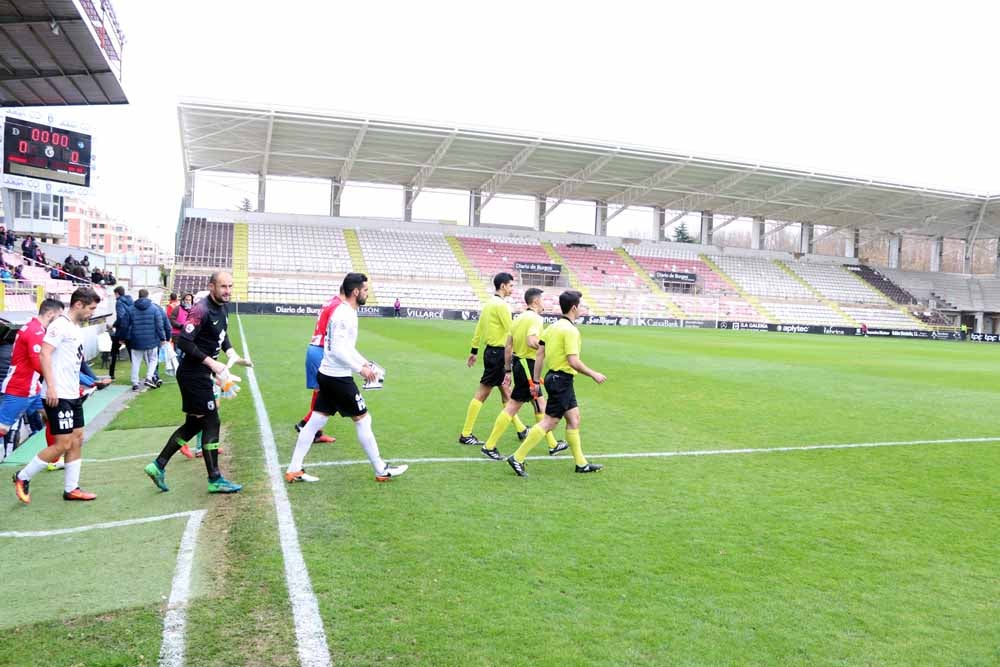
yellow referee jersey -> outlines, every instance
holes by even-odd
[[[513,354],[522,359],[536,359],[536,349],[530,347],[527,342],[529,336],[540,336],[543,330],[544,323],[541,316],[529,308],[521,314],[514,322],[511,332],[511,336],[513,340]]]
[[[506,302],[499,295],[494,295],[483,307],[473,336],[471,345],[473,353],[477,353],[481,342],[487,346],[496,347],[504,347],[512,327],[512,318],[510,310]]]
[[[574,375],[578,372],[568,364],[568,355],[579,355],[581,347],[581,336],[577,327],[566,316],[561,318],[545,329],[541,336],[541,340],[545,345],[545,362],[549,369]]]

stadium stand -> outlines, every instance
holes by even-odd
[[[768,301],[761,304],[769,312],[773,314],[778,321],[784,323],[841,326],[853,326],[853,324],[828,306],[821,303],[801,303]]]
[[[887,277],[890,270],[884,269],[877,271],[865,265],[848,265],[844,268],[853,272],[885,295],[891,300],[902,305],[910,305],[918,302],[914,296]]]
[[[196,294],[200,291],[208,289],[209,274],[201,274],[178,273],[175,277],[172,290],[181,295],[188,293]]]
[[[739,285],[746,293],[754,296],[784,299],[815,299],[814,295],[803,285],[788,274],[772,261],[768,259],[731,255],[721,255],[713,259],[724,273]]]
[[[176,252],[176,262],[191,267],[232,267],[233,224],[228,222],[211,222],[204,218],[185,218],[179,234]]]
[[[382,278],[441,279],[463,281],[465,276],[443,234],[435,233],[403,231],[394,229],[358,229],[358,237],[368,270],[372,276]]]
[[[554,242],[529,236],[511,236],[466,228],[452,237],[449,230],[403,229],[360,222],[355,226],[309,224],[278,220],[271,222],[254,221],[247,224],[249,280],[247,299],[254,302],[321,303],[336,291],[344,273],[362,264],[375,286],[368,304],[386,306],[399,298],[403,308],[446,308],[478,311],[483,295],[492,293],[491,276],[500,271],[510,271],[523,286],[514,262],[564,263],[567,270],[545,289],[546,310],[555,313],[557,294],[571,282],[585,289],[585,303],[590,313],[636,317],[682,317],[707,320],[771,321],[804,324],[850,326],[863,322],[873,327],[916,328],[923,326],[950,326],[953,322],[928,308],[909,314],[887,306],[885,296],[912,305],[918,301],[892,279],[896,274],[832,262],[777,260],[743,251],[670,243],[630,243],[620,248],[610,239]],[[233,257],[233,222],[214,222],[203,216],[183,220],[174,290],[196,292],[207,286],[207,268],[226,267]],[[935,274],[935,281],[920,285],[928,298],[955,299],[965,307],[1000,300],[1000,281],[977,281],[972,289],[967,277]],[[697,282],[688,292],[661,292],[659,285],[646,280],[658,270],[696,274]],[[921,274],[907,274],[897,280],[919,281]],[[523,309],[518,297],[510,300],[515,313]]]
[[[295,226],[280,224],[248,224],[249,240],[249,271],[272,273],[327,273],[342,274],[352,270],[351,262],[342,230],[336,227],[304,225]]]
[[[788,267],[826,298],[832,301],[845,304],[858,303],[885,305],[886,301],[883,295],[848,273],[841,265],[803,262],[784,262]]]
[[[474,237],[458,235],[457,237],[465,253],[483,279],[490,279],[497,273],[503,271],[515,274],[514,262],[551,263],[551,259],[536,239],[524,237]]]
[[[635,288],[643,283],[606,242],[602,247],[584,247],[561,244],[555,246],[556,250],[565,260],[578,279],[590,289],[599,288],[618,288],[622,287]]]
[[[923,327],[911,317],[898,310],[893,309],[875,308],[843,307],[842,310],[848,315],[859,323],[866,324],[871,327],[906,329],[916,329]]]
[[[665,243],[654,245],[640,244],[628,244],[623,247],[642,268],[652,274],[657,271],[672,271],[698,274],[698,291],[709,294],[724,294],[733,292],[731,287],[703,261],[699,257],[697,252],[680,244]]]

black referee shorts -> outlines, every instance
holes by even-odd
[[[574,375],[559,371],[548,371],[544,382],[548,397],[546,405],[545,414],[555,418],[562,418],[566,412],[578,406],[574,388]]]
[[[316,376],[319,387],[319,391],[314,406],[314,411],[324,414],[331,415],[338,413],[345,417],[355,417],[364,415],[367,411],[366,404],[352,377],[332,377],[320,372]]]
[[[534,359],[524,359],[514,356],[512,361],[513,387],[511,394],[512,400],[522,403],[532,402],[534,398],[531,393],[529,380],[532,376],[534,365]],[[527,372],[525,369],[525,363],[527,366]]]
[[[214,383],[211,370],[201,364],[194,367],[182,363],[177,370],[176,378],[182,401],[182,411],[187,414],[204,415],[217,411],[218,407],[214,391]]]
[[[497,347],[487,346],[483,353],[483,358],[484,370],[480,382],[481,384],[492,387],[497,387],[502,385],[505,376],[504,367],[504,347]]]

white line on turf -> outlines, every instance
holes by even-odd
[[[146,459],[157,456],[159,452],[150,452],[152,453],[147,453],[115,457],[100,459],[84,458],[81,460],[85,463],[95,464],[115,462],[139,459]]]
[[[277,454],[275,442],[268,415],[253,368],[248,370],[247,374],[261,432],[261,442],[264,450],[267,470],[275,503],[287,585],[291,603],[296,634],[299,660],[302,667],[325,667],[332,664],[322,619],[318,610],[318,602],[314,594],[299,543],[297,532]],[[241,319],[237,313],[237,320],[243,345],[245,358],[251,359],[247,340]]]
[[[935,440],[900,441],[792,446],[709,450],[684,450],[668,452],[651,452],[596,454],[588,454],[587,459],[662,458],[725,455],[760,454],[783,452],[798,452],[824,450],[843,450],[848,449],[894,447],[966,443],[983,443],[1000,441],[1000,437],[978,437]],[[396,458],[388,459],[391,463],[496,463],[492,460],[481,456],[477,457]],[[368,464],[367,460],[352,460],[310,462],[308,467],[341,466]],[[567,457],[531,456],[527,460],[540,461],[565,461]]]
[[[181,542],[164,622],[159,664],[166,667],[180,667],[184,665],[185,651],[186,613],[189,599],[192,569],[198,533],[206,513],[204,509],[190,514]]]
[[[136,525],[161,521],[183,517],[190,517],[205,510],[194,510],[183,512],[111,522],[107,522],[69,528],[48,530],[30,531],[14,531],[0,532],[0,537],[23,538],[46,537],[78,533],[101,529],[106,529]]]

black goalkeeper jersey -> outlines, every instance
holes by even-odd
[[[191,366],[203,366],[203,362],[206,357],[217,358],[220,350],[228,351],[232,348],[227,331],[227,312],[225,304],[218,304],[209,296],[193,306],[178,339],[178,346],[184,354],[182,365]]]

